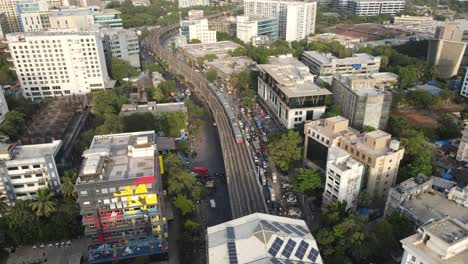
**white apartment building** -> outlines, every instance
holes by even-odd
[[[393,14],[403,13],[405,9],[405,0],[335,0],[335,6],[341,10],[348,11],[360,16],[376,16],[382,14]]]
[[[326,175],[325,173],[326,180],[322,203],[325,207],[329,202],[336,200],[341,202],[346,201],[347,205],[347,209],[352,208],[356,208],[361,187],[361,182],[364,172],[364,165],[352,158],[350,154],[343,150],[335,146],[329,147],[326,168]]]
[[[236,34],[239,39],[246,43],[251,43],[255,46],[265,44],[269,44],[278,39],[278,19],[258,16],[237,16],[236,30]]]
[[[121,29],[101,28],[100,30],[103,41],[104,52],[108,61],[110,61],[112,57],[121,59],[129,62],[132,67],[140,68],[139,44],[137,32],[133,30]]]
[[[102,40],[98,32],[88,32],[48,31],[44,32],[12,33],[6,36],[16,72],[25,97],[35,100],[40,100],[47,97],[78,94],[86,94],[96,90],[100,90],[113,87],[116,82],[109,79],[104,54]]]
[[[149,6],[151,1],[149,0],[131,0],[133,6],[142,6],[146,7]]]
[[[180,35],[186,36],[188,42],[194,39],[197,39],[201,41],[201,43],[213,43],[217,42],[216,35],[216,31],[209,30],[208,25],[208,19],[198,19],[196,20],[184,20],[180,22]]]
[[[0,3],[0,13],[5,13],[7,22],[7,27],[5,33],[20,32],[21,30],[20,22],[17,8],[17,4],[18,0],[1,0]]]
[[[278,1],[273,0],[245,0],[243,4],[244,8],[244,16],[254,16],[277,17],[279,24],[279,37],[288,41],[303,40],[309,35],[315,33],[315,26],[317,3],[313,2]]]
[[[466,264],[468,259],[468,228],[467,224],[450,217],[446,217],[437,221],[429,223],[418,228],[417,233],[400,241],[402,244],[404,251],[401,264]]]
[[[325,111],[325,97],[332,94],[329,90],[320,87],[314,83],[314,78],[306,66],[296,59],[291,56],[281,56],[274,58],[270,58],[270,64],[257,65],[259,70],[258,83],[258,94],[265,103],[275,114],[277,119],[288,129],[297,128],[297,126],[307,121],[318,119]]]
[[[381,61],[381,56],[375,56],[365,53],[357,53],[352,55],[351,57],[341,58],[334,56],[330,53],[322,53],[315,51],[307,51],[302,54],[301,59],[302,62],[309,67],[311,73],[320,76],[329,76],[337,74],[353,73],[368,73],[379,72]]]
[[[184,8],[194,6],[208,6],[209,4],[209,0],[178,0],[178,7],[180,8]]]
[[[468,98],[468,67],[465,71],[465,73],[462,84],[460,91],[460,95],[466,98]]]
[[[0,85],[0,124],[5,120],[6,116],[6,115],[9,111],[8,107],[4,94],[3,88]]]
[[[51,143],[31,145],[26,145],[22,146],[14,144],[4,144],[0,145],[0,173],[1,177],[0,186],[0,191],[7,196],[10,204],[12,204],[18,199],[29,199],[33,198],[39,188],[49,188],[54,191],[58,191],[60,186],[60,181],[55,160],[55,158],[62,145],[62,140],[56,140]]]
[[[468,162],[468,125],[467,125],[462,132],[462,135],[457,153],[456,159],[459,161],[463,161]]]
[[[49,10],[49,3],[44,0],[40,1],[32,0],[26,1],[20,1],[17,5],[20,22],[22,32],[28,32],[41,31],[50,27],[48,12]]]

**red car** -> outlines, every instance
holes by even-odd
[[[193,172],[200,175],[204,176],[208,176],[208,170],[206,168],[202,167],[194,167],[192,171]]]

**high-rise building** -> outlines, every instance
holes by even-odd
[[[279,37],[288,41],[303,40],[309,35],[315,33],[315,26],[317,3],[313,2],[280,1],[271,0],[245,0],[243,4],[244,8],[244,16],[251,16],[277,17],[279,25]]]
[[[468,257],[468,228],[467,224],[450,217],[446,217],[437,221],[429,223],[418,228],[417,233],[400,241],[403,245],[404,253],[400,264],[417,264],[421,263],[428,264],[443,264],[447,263],[454,264],[463,264],[467,263]]]
[[[6,116],[6,115],[9,111],[8,107],[4,94],[3,88],[0,85],[0,124],[5,120]]]
[[[396,14],[403,13],[405,9],[406,0],[334,0],[334,6],[343,11],[348,11],[360,16],[376,16],[382,14],[390,14],[394,15]]]
[[[209,30],[208,25],[208,19],[199,19],[195,20],[184,20],[180,22],[180,35],[187,37],[187,43],[195,39],[199,40],[202,43],[214,43],[217,41],[216,36],[216,31]]]
[[[208,6],[209,4],[209,0],[179,0],[178,3],[178,7],[181,8],[185,8],[193,6]]]
[[[18,0],[1,0],[0,3],[0,13],[5,13],[6,17],[7,27],[5,32],[3,33],[7,33],[20,32],[21,30],[20,22],[17,7]]]
[[[6,195],[10,204],[14,204],[17,199],[30,199],[34,198],[39,188],[48,188],[54,191],[58,191],[60,187],[60,181],[55,160],[55,158],[62,145],[62,140],[55,140],[51,143],[30,145],[4,144],[0,144],[0,192]]]
[[[280,122],[288,129],[296,128],[301,124],[307,121],[318,119],[325,111],[325,97],[332,94],[329,90],[320,87],[314,83],[314,76],[309,72],[309,68],[292,56],[283,56],[274,58],[270,58],[270,64],[266,64],[256,65],[259,70],[258,83],[258,95],[272,111]]]
[[[457,75],[459,68],[462,63],[463,58],[466,48],[466,43],[462,41],[463,35],[463,31],[456,23],[447,23],[442,27],[437,27],[434,39],[429,41],[427,60],[428,64],[432,65],[436,67],[438,77],[443,78],[450,78]]]
[[[381,58],[380,56],[374,56],[364,53],[358,53],[354,54],[350,57],[342,58],[338,58],[329,53],[322,53],[315,51],[306,51],[301,56],[301,61],[308,66],[312,74],[320,76],[331,76],[340,73],[340,74],[355,73],[369,73],[378,72],[380,68]]]
[[[337,146],[350,154],[352,158],[362,163],[365,167],[365,172],[362,185],[372,198],[385,200],[390,189],[395,183],[401,159],[403,158],[404,148],[400,147],[399,141],[391,139],[391,135],[381,130],[377,130],[372,132],[360,133],[355,130],[348,127],[348,120],[340,116],[314,121],[305,124],[304,127],[305,138],[304,159],[306,163],[318,168],[324,168],[330,146]]]
[[[237,16],[237,28],[236,32],[239,39],[246,43],[251,43],[254,45],[258,45],[269,44],[278,39],[278,18],[271,18],[255,16]]]
[[[468,98],[468,67],[465,67],[465,71],[463,76],[460,88],[460,95],[466,98]]]
[[[335,104],[338,105],[343,116],[349,119],[352,127],[359,129],[367,126],[379,129],[385,129],[388,121],[392,99],[392,89],[398,84],[398,75],[387,72],[378,72],[371,74],[339,74],[333,77],[332,90]]]
[[[75,187],[78,195],[77,202],[80,206],[80,211],[83,218],[84,232],[88,242],[89,254],[89,263],[100,263],[147,255],[168,255],[168,232],[162,199],[161,157],[157,155],[156,136],[153,130],[140,132],[94,136],[89,149],[83,153],[84,160]]]
[[[207,263],[215,264],[242,263],[311,263],[324,264],[319,252],[316,241],[310,232],[304,220],[259,213],[255,213],[207,228]]]
[[[341,202],[345,201],[347,204],[347,209],[352,208],[356,208],[361,187],[361,182],[364,172],[364,165],[352,158],[350,154],[336,146],[333,146],[329,148],[325,175],[326,179],[322,202],[324,206],[330,202],[336,200]]]
[[[101,38],[98,31],[78,32],[51,31],[43,32],[13,33],[6,36],[16,72],[25,97],[35,100],[41,100],[42,98],[77,94],[86,94],[96,90],[100,90],[114,87],[115,81],[109,80]]]
[[[459,161],[463,161],[468,162],[468,126],[466,126],[463,131],[459,146],[457,153],[456,159]]]
[[[112,58],[118,58],[129,62],[132,67],[140,68],[140,62],[139,45],[137,32],[133,30],[121,29],[101,28],[100,30],[103,41],[104,52],[108,61]]]

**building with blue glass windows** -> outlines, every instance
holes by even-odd
[[[323,264],[318,248],[317,244],[303,219],[302,220],[259,213],[255,213],[214,226],[207,228],[207,264],[242,263],[271,263],[275,264],[288,263],[310,263]]]
[[[256,46],[261,45],[267,45],[274,41],[278,39],[279,26],[277,17],[248,16],[237,16],[237,37],[243,41],[247,43],[251,43]]]

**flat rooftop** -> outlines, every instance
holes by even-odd
[[[432,179],[422,174],[419,174],[419,175],[413,178],[411,178],[402,182],[397,186],[394,187],[394,188],[398,193],[402,194],[410,191],[414,189],[419,187],[422,184]]]
[[[156,151],[155,142],[155,131],[144,131],[138,132],[95,136],[93,139],[89,149],[83,152],[84,159],[81,168],[77,184],[131,179],[148,176],[154,176],[155,172],[155,164],[154,160]]]
[[[315,51],[307,51],[302,54],[308,58],[312,58],[318,61],[323,64],[339,63],[358,64],[372,62],[377,60],[380,61],[380,57],[376,56],[375,57],[369,54],[365,53],[358,53],[354,54],[350,57],[343,58],[339,58],[335,56],[330,53],[323,53]]]
[[[247,67],[251,66],[256,65],[256,62],[246,56],[242,56],[238,57],[233,57],[221,59],[217,59],[207,63],[206,64],[211,67],[225,76],[230,76],[234,73],[242,70]]]
[[[210,54],[214,54],[220,58],[227,57],[229,52],[234,50],[240,46],[240,45],[231,41],[221,41],[214,43],[205,43],[191,44],[181,45],[180,48],[186,52],[186,53],[192,57],[197,58],[203,57]]]
[[[271,56],[268,60],[269,64],[286,65],[292,65],[298,67],[307,68],[308,70],[308,66],[307,66],[296,58],[291,55],[293,54],[290,54],[286,55]]]
[[[152,101],[145,104],[124,104],[122,105],[121,114],[125,114],[142,113],[151,112],[155,114],[171,112],[182,112],[186,113],[187,111],[187,107],[186,107],[184,102],[168,103],[161,103],[159,104],[153,101]]]
[[[11,150],[12,159],[6,161],[6,162],[10,161],[30,159],[42,158],[47,155],[56,156],[60,149],[62,145],[62,140],[54,140],[54,142],[41,144],[23,145],[0,144],[0,154],[8,154]]]
[[[397,81],[399,76],[397,74],[389,72],[374,72],[376,73],[362,74],[340,74],[341,77],[350,80],[374,80],[383,82],[386,81]]]
[[[309,128],[314,130],[321,134],[333,139],[338,137],[343,136],[346,134],[353,134],[358,135],[359,131],[356,130],[348,125],[344,130],[335,133],[331,130],[326,127],[325,126],[325,121],[329,121],[332,123],[338,123],[349,120],[344,117],[340,116],[334,116],[336,117],[331,117],[329,118],[312,121],[305,123],[305,129]]]

